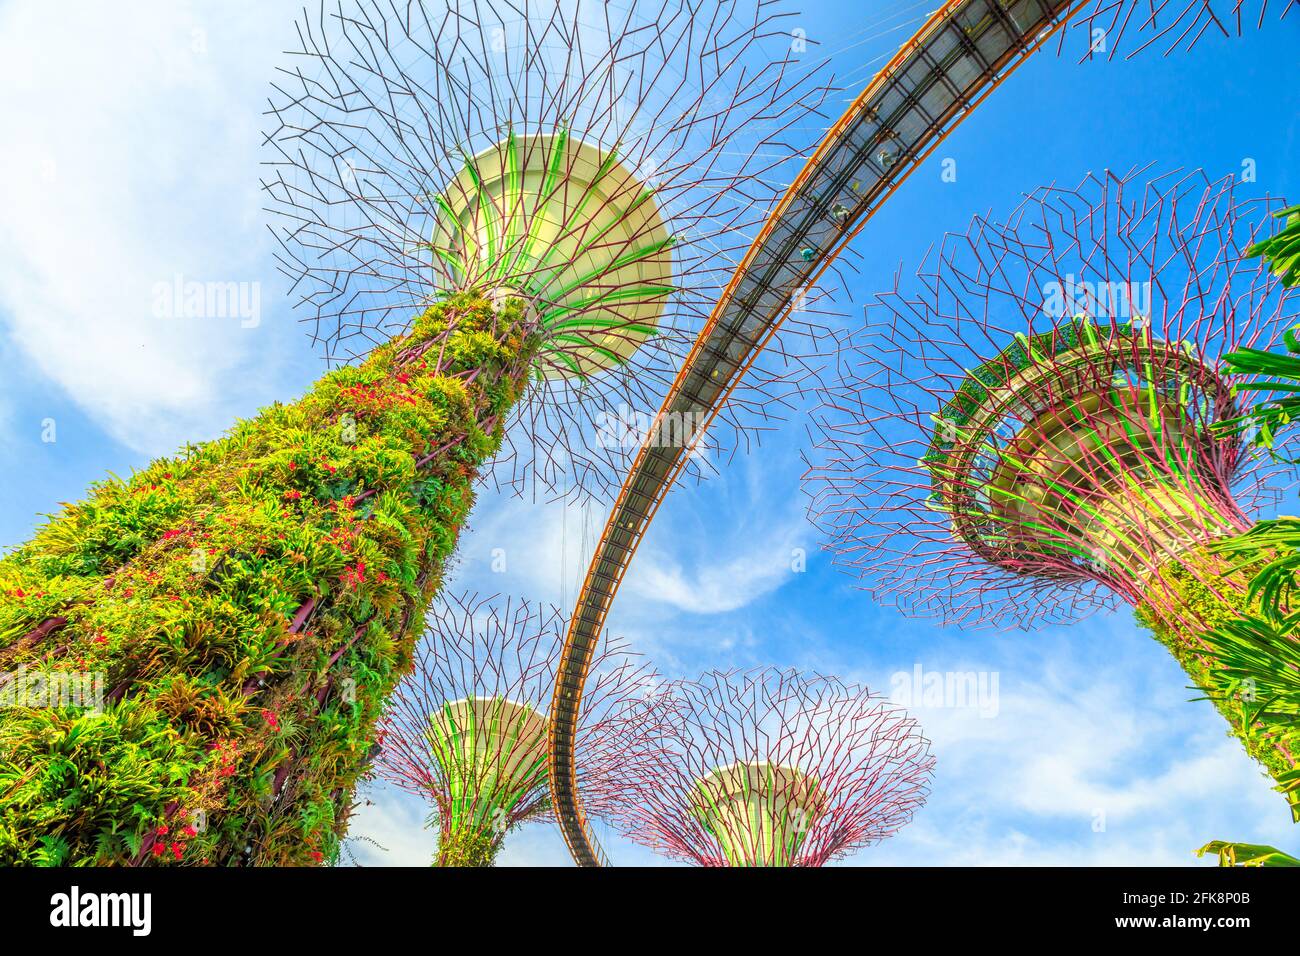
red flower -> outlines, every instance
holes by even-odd
[[[323,853],[320,851],[312,851],[311,855],[314,862],[318,863],[322,862],[323,858]]]
[[[163,541],[179,536],[183,533],[181,530],[174,529],[163,532],[162,539]]]
[[[365,581],[365,565],[363,561],[358,561],[354,566],[345,566],[341,576],[342,581],[346,584],[354,584],[359,585]]]

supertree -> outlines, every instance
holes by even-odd
[[[411,665],[412,649],[489,461],[505,462],[504,481],[549,488],[563,471],[572,488],[595,492],[624,449],[606,436],[600,415],[640,403],[671,375],[673,356],[776,188],[788,129],[817,107],[822,91],[791,65],[780,13],[762,2],[662,0],[627,10],[607,4],[562,3],[326,2],[298,22],[299,43],[271,95],[266,192],[285,269],[334,368],[297,402],[273,406],[220,438],[93,487],[87,499],[66,506],[0,563],[0,685],[14,705],[0,711],[0,862],[283,864],[322,862],[335,854],[384,700]],[[50,705],[47,686],[93,674],[86,707]]]
[[[267,193],[281,221],[279,260],[314,336],[330,361],[348,361],[409,328],[412,317],[452,290],[476,289],[497,302],[517,298],[526,304],[525,338],[535,342],[528,379],[489,475],[498,485],[556,494],[610,496],[636,449],[620,432],[621,415],[656,409],[713,304],[805,147],[813,142],[828,89],[793,57],[785,12],[768,0],[669,0],[632,4],[457,0],[436,11],[394,0],[362,0],[355,10],[300,23],[298,61],[277,79]],[[743,410],[761,416],[764,403],[755,399]]]
[[[1028,626],[1037,621],[1061,622],[1121,602],[1131,605],[1202,690],[1211,690],[1212,652],[1203,635],[1247,606],[1250,569],[1222,554],[1222,543],[1247,530],[1287,477],[1278,455],[1233,425],[1243,412],[1235,393],[1246,378],[1223,365],[1224,354],[1274,339],[1298,320],[1297,300],[1247,250],[1270,230],[1272,198],[1247,198],[1232,177],[1213,182],[1202,172],[1168,174],[1143,183],[1138,172],[1087,176],[1077,188],[1044,187],[1030,194],[1003,220],[977,216],[967,233],[946,236],[909,295],[896,288],[879,299],[884,317],[870,321],[841,356],[842,376],[815,416],[816,446],[805,481],[834,561],[881,601],[948,623]],[[1247,748],[1278,779],[1295,764],[1282,727],[1257,719],[1252,701],[1218,696],[1215,701]]]
[[[416,651],[415,669],[399,685],[380,725],[377,776],[430,802],[439,838],[435,863],[441,866],[491,866],[507,832],[522,823],[548,814],[547,707],[566,622],[558,608],[473,595],[440,597],[428,616],[428,628]],[[626,748],[663,730],[642,702],[655,692],[658,679],[652,667],[607,637],[593,662],[591,693],[584,701],[578,738],[579,776],[582,781],[600,781],[622,762]]]
[[[924,803],[934,762],[918,724],[906,712],[862,687],[832,678],[769,668],[750,671],[710,671],[694,681],[673,681],[640,704],[648,723],[664,728],[658,733],[639,736],[623,749],[623,760],[584,788],[584,805],[633,840],[674,858],[705,866],[817,866],[895,834]]]

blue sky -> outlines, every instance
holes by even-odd
[[[214,438],[236,417],[300,394],[323,368],[294,317],[275,269],[257,187],[266,87],[301,3],[196,4],[143,2],[123,8],[10,0],[0,4],[0,111],[7,119],[0,182],[0,545],[22,542],[38,518],[109,472],[124,474],[189,439]],[[1213,838],[1300,846],[1283,802],[1235,745],[1207,702],[1192,702],[1181,669],[1122,612],[1031,633],[960,632],[878,608],[818,554],[799,489],[801,426],[795,420],[713,481],[673,492],[638,555],[609,623],[674,677],[714,667],[778,664],[835,673],[888,693],[896,673],[972,671],[998,676],[997,716],[961,707],[914,707],[939,756],[931,802],[900,835],[851,859],[860,864],[1195,864],[1192,849]],[[1239,174],[1252,160],[1260,191],[1300,197],[1300,89],[1277,78],[1294,67],[1300,17],[1230,41],[1211,38],[1194,52],[1084,65],[1047,53],[1034,59],[990,98],[905,185],[855,242],[860,271],[839,306],[850,312],[948,230],[962,230],[975,212],[1009,210],[1021,193],[1050,182],[1074,184],[1089,170],[1204,166],[1212,175]],[[483,494],[463,542],[452,586],[571,604],[604,514]],[[261,282],[261,321],[158,319],[150,309],[151,289],[175,276]],[[427,863],[432,847],[417,801],[376,787],[353,828],[386,849],[358,841],[355,852],[365,863]],[[864,20],[863,4],[806,2],[795,21],[859,85],[904,34],[853,36]],[[566,863],[568,857],[553,827],[535,824],[510,836],[502,864]],[[615,863],[654,863],[651,853],[605,835]],[[927,6],[894,2],[871,8],[913,25]],[[507,573],[489,571],[493,548],[507,549]],[[956,182],[941,181],[941,162],[956,159]],[[807,571],[790,570],[796,548],[808,552]]]

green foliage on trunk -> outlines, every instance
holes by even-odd
[[[435,866],[442,867],[490,867],[494,865],[496,857],[503,843],[502,836],[489,827],[467,827],[445,832],[440,837]]]
[[[32,539],[0,560],[0,775],[0,863],[101,864],[134,862],[298,864],[327,861],[335,854],[355,785],[365,769],[382,703],[410,664],[411,650],[472,503],[474,478],[500,445],[503,421],[523,390],[536,343],[517,302],[496,311],[483,297],[461,293],[419,315],[410,333],[380,346],[361,364],[330,372],[296,403],[272,406],[218,439],[156,462],[128,479],[110,478],[50,518]],[[102,708],[71,706],[48,691],[74,674],[102,674]]]
[[[1225,573],[1205,555],[1190,551],[1180,562],[1172,563],[1161,570],[1161,584],[1177,594],[1178,614],[1164,617],[1148,606],[1137,610],[1135,616],[1175,657],[1198,689],[1202,690],[1228,722],[1231,733],[1265,769],[1291,804],[1294,814],[1300,806],[1300,781],[1292,761],[1300,742],[1295,713],[1280,712],[1262,687],[1232,672],[1233,655],[1221,636],[1252,614],[1246,575],[1258,569],[1258,562],[1248,569]],[[1213,591],[1202,582],[1218,578],[1222,586]]]

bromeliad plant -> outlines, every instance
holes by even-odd
[[[1225,621],[1203,636],[1213,654],[1203,687],[1212,699],[1239,702],[1242,721],[1238,731],[1247,744],[1267,739],[1273,746],[1291,754],[1300,753],[1300,641],[1296,640],[1294,623],[1284,623],[1266,613],[1247,614]],[[1294,819],[1300,820],[1300,770],[1293,767],[1275,775],[1277,789],[1288,798]]]

